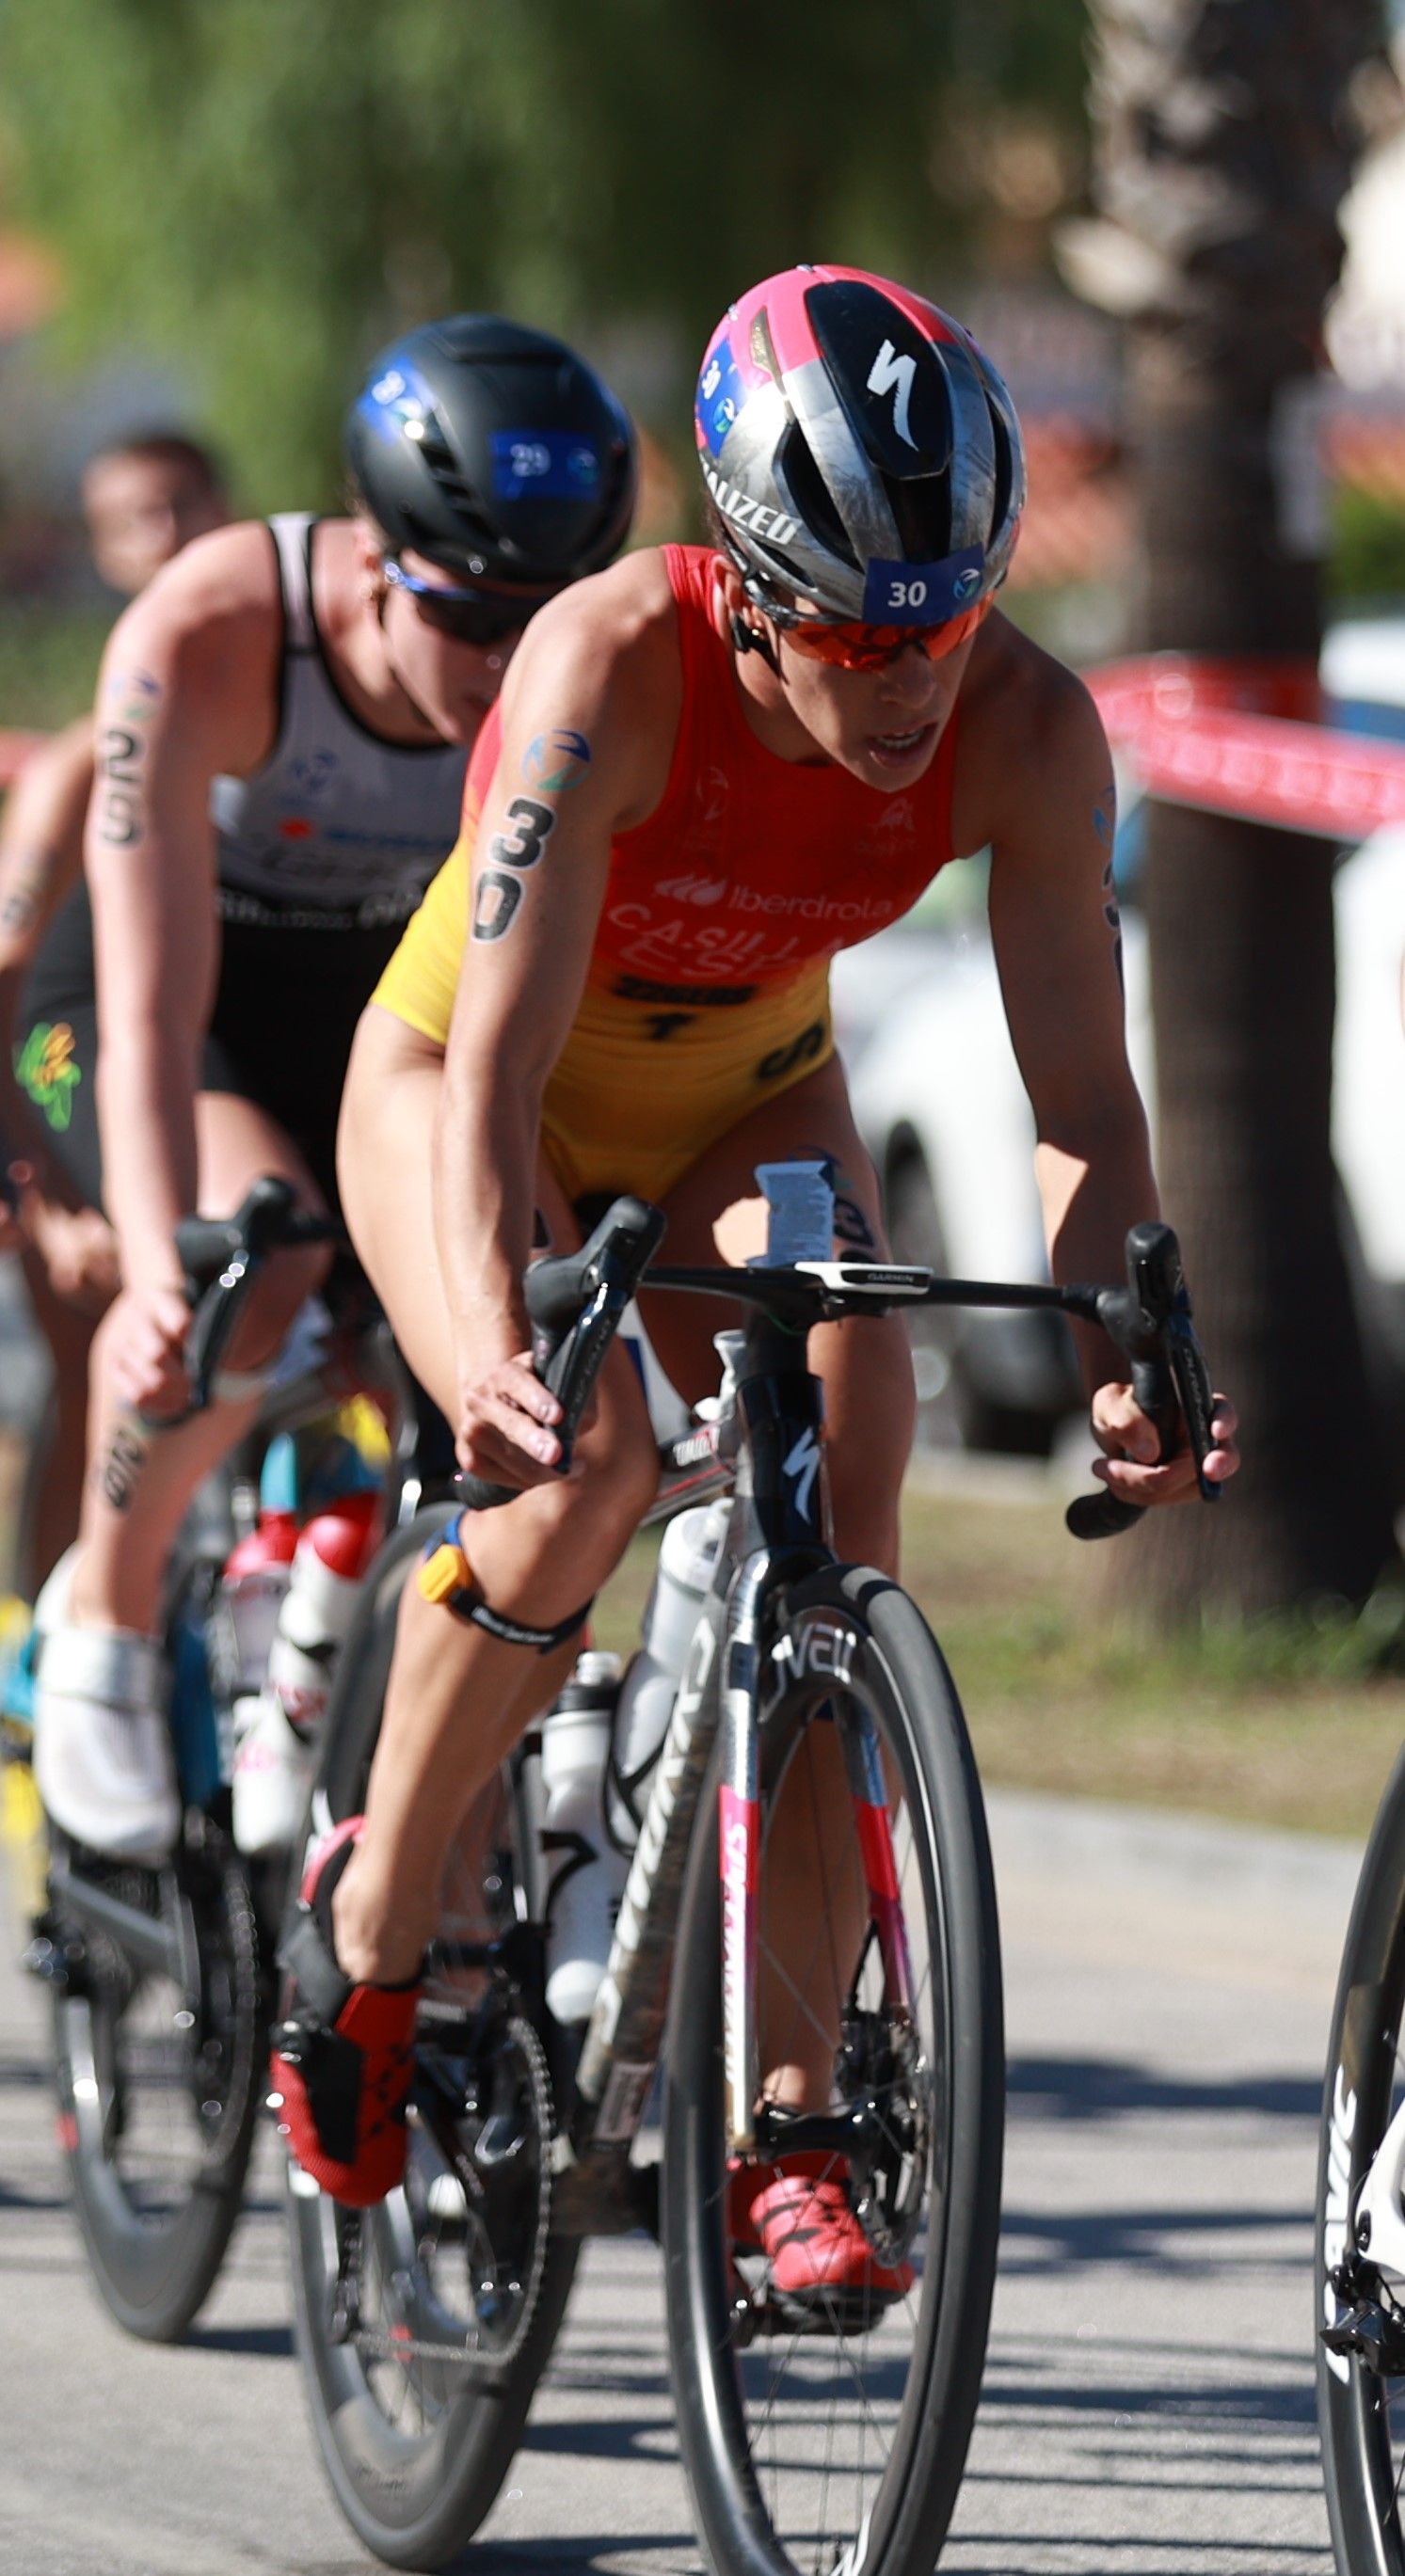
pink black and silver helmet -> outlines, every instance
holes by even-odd
[[[759,606],[774,592],[808,601],[829,618],[873,624],[939,625],[989,597],[1006,577],[1025,499],[1024,451],[1013,403],[999,374],[962,327],[920,296],[876,276],[846,268],[800,266],[764,281],[733,305],[708,345],[694,411],[702,471],[731,555]]]

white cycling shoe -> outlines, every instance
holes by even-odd
[[[270,1690],[236,1700],[233,1708],[236,1736],[232,1785],[232,1826],[236,1848],[248,1857],[290,1848],[302,1825],[316,1767],[317,1746],[292,1726],[280,1702]]]
[[[67,1617],[74,1553],[71,1549],[42,1589],[34,1617],[40,1639],[35,1700],[34,1779],[50,1820],[83,1845],[109,1856],[156,1866],[170,1854],[179,1833],[182,1812],[168,1723],[169,1671],[158,1640],[132,1632],[76,1627]]]

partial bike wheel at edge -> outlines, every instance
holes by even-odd
[[[980,2389],[997,2252],[1003,2136],[1004,2064],[998,1924],[981,1795],[959,1705],[940,1652],[914,1604],[874,1571],[834,1567],[807,1578],[788,1592],[774,1698],[763,1695],[757,1966],[763,2068],[829,2057],[830,2113],[862,2111],[863,2155],[807,2164],[811,2179],[839,2181],[869,2244],[884,2297],[796,2291],[773,2242],[753,2242],[725,2155],[721,2049],[720,1893],[715,1799],[690,1852],[674,1971],[665,2081],[663,2210],[669,2321],[680,2443],[710,2564],[726,2576],[830,2576],[841,2567],[873,2576],[930,2576],[954,2508]],[[896,1995],[869,1897],[872,1865],[849,1788],[853,1744],[877,1740],[910,1973],[910,2009]]]
[[[436,2569],[454,2559],[490,2510],[520,2442],[530,2403],[562,2322],[579,2247],[547,2232],[553,2111],[546,2057],[531,2019],[509,1996],[473,2037],[461,1973],[430,1974],[416,2034],[416,2102],[429,2086],[448,2108],[439,2124],[412,2116],[406,2184],[375,2209],[343,2213],[290,2164],[288,2201],[297,2348],[319,2449],[340,2508],[364,2544],[394,2567]],[[442,1513],[423,1515],[384,1549],[364,1590],[335,1684],[314,1818],[324,1826],[361,1811],[379,1729],[401,1586]],[[476,1829],[445,1879],[444,1938],[469,1941],[528,1909],[531,1869],[519,1807],[507,1780],[478,1810]],[[450,2159],[472,2180],[476,2158],[488,2195],[470,2198]],[[509,2156],[479,2156],[490,2122]]]
[[[1405,2471],[1405,2288],[1371,2269],[1372,2238],[1358,2247],[1358,2204],[1363,2183],[1405,2100],[1405,1758],[1403,1753],[1386,1788],[1363,1862],[1343,1955],[1327,2065],[1319,2164],[1314,2284],[1319,2423],[1333,2545],[1340,2576],[1405,2576],[1401,2500]],[[1336,2349],[1322,2341],[1324,2325],[1339,2337]],[[1402,2216],[1398,2186],[1393,2192],[1396,2218]]]
[[[66,1903],[61,1867],[67,1846],[56,1834],[47,1936],[63,1969],[54,1978],[54,2034],[61,2134],[75,2206],[96,2286],[118,2324],[142,2339],[173,2342],[185,2332],[213,2285],[239,2213],[256,2109],[264,2087],[262,1990],[257,1931],[245,1876],[236,1857],[214,1833],[205,1852],[182,1852],[177,1863],[159,1871],[83,1856],[82,1885]],[[147,1940],[124,1937],[124,1913],[151,1925]],[[92,1909],[107,1895],[116,1929],[104,1929]]]

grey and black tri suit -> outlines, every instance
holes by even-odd
[[[284,624],[277,737],[268,761],[251,778],[216,777],[211,789],[222,947],[217,993],[203,1056],[201,1088],[245,1097],[262,1107],[298,1144],[321,1188],[335,1205],[334,1146],[340,1096],[356,1021],[423,893],[457,837],[466,760],[462,747],[394,745],[367,730],[341,697],[322,650],[312,604],[311,563],[318,522],[303,514],[268,522],[279,565]],[[102,1204],[101,1166],[94,1097],[96,1026],[92,925],[86,884],[80,886],[47,933],[28,982],[15,1064],[26,1093],[45,1119],[53,1148],[89,1204]]]

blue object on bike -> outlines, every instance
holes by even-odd
[[[173,1673],[171,1724],[178,1774],[184,1799],[191,1804],[206,1805],[220,1789],[224,1775],[216,1710],[210,1680],[204,1634],[199,1623],[183,1615],[170,1633]]]
[[[0,1716],[12,1726],[32,1729],[34,1716],[36,1635],[32,1626],[0,1671]]]
[[[259,1512],[296,1513],[300,1501],[297,1445],[290,1433],[280,1433],[270,1441],[264,1457],[259,1484]]]

